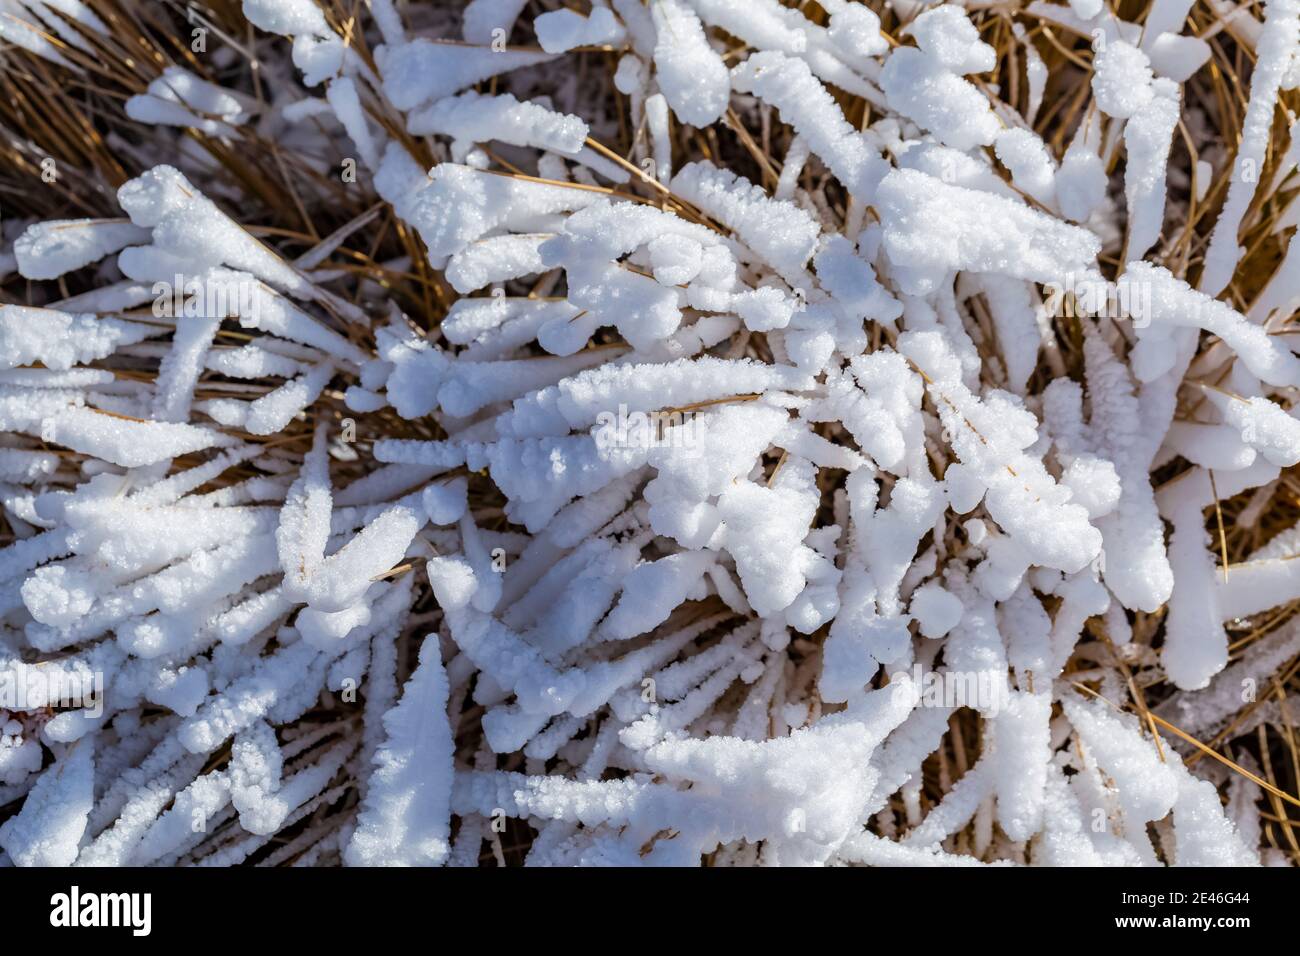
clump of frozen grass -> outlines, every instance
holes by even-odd
[[[1300,456],[1299,365],[1288,328],[1300,301],[1285,207],[1300,154],[1275,115],[1295,108],[1300,7],[1275,0],[1216,36],[1182,4],[1160,0],[1135,24],[1093,3],[1039,4],[974,16],[958,5],[822,3],[819,18],[773,0],[614,0],[527,17],[516,0],[411,6],[378,0],[349,28],[316,0],[243,0],[262,69],[295,86],[269,104],[221,52],[218,77],[171,65],[124,103],[145,157],[102,218],[43,221],[5,230],[0,267],[26,281],[27,304],[0,305],[0,492],[8,534],[0,558],[0,864],[470,864],[504,857],[500,833],[511,819],[528,864],[1227,865],[1288,862],[1260,815],[1263,778],[1279,813],[1298,783],[1270,730],[1298,719],[1293,684],[1300,634],[1284,617],[1300,596],[1294,513],[1276,505]],[[333,231],[251,228],[217,158],[272,138],[305,169],[332,150],[362,211]],[[84,69],[85,37],[110,30],[91,2],[28,3],[0,35],[61,70]],[[1212,129],[1200,72],[1216,43],[1254,48],[1243,129]],[[327,215],[338,170],[315,171],[287,208]],[[1075,46],[1068,58],[1037,35],[1044,22]]]

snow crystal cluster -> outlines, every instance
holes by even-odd
[[[1249,865],[1288,862],[1260,833],[1266,792],[1163,728],[1220,743],[1251,685],[1263,688],[1300,653],[1300,629],[1286,622],[1239,648],[1232,628],[1300,600],[1295,529],[1225,570],[1215,510],[1236,495],[1262,504],[1300,459],[1299,245],[1257,281],[1231,285],[1248,256],[1242,225],[1292,180],[1300,151],[1282,123],[1300,80],[1300,0],[1220,4],[1254,64],[1230,151],[1191,164],[1214,226],[1190,251],[1181,238],[1196,188],[1176,162],[1209,122],[1184,102],[1212,52],[1188,27],[1188,0],[1156,0],[1137,24],[1090,0],[998,8],[892,0],[596,0],[573,5],[476,0],[467,4],[370,1],[347,23],[317,0],[242,0],[247,36],[277,83],[273,99],[169,65],[123,104],[152,157],[116,189],[116,217],[5,223],[0,270],[15,276],[0,307],[0,865],[491,865]],[[253,125],[289,150],[339,144],[375,209],[295,257],[241,219],[241,202],[191,142],[232,143]],[[76,68],[90,35],[115,30],[80,0],[26,0],[0,23],[0,37],[55,70]],[[428,261],[388,260],[384,274],[438,277],[424,312],[402,307],[343,254],[380,217]],[[1086,88],[1052,82],[1063,40],[1091,73]],[[1248,727],[1300,717],[1280,685]],[[1062,109],[1075,118],[1046,140],[1036,119]]]

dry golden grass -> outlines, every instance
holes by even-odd
[[[153,147],[160,131],[128,121],[121,105],[172,63],[267,103],[267,91],[257,55],[275,41],[256,36],[239,11],[239,0],[86,0],[113,31],[107,38],[83,30],[95,57],[49,37],[74,67],[61,69],[11,46],[0,51],[0,205],[6,219],[118,216],[114,190],[160,156]],[[321,173],[321,164],[261,137],[250,124],[227,142],[190,130],[183,134],[214,160],[214,176],[247,198],[232,212],[249,231],[290,259],[308,251],[337,229],[352,231],[323,264],[348,276],[340,286],[354,302],[362,281],[375,283],[421,333],[436,327],[455,295],[428,263],[419,239],[370,191]],[[1145,649],[1160,645],[1163,611],[1134,616],[1135,653],[1119,654],[1100,622],[1093,620],[1066,673],[1085,673],[1097,662],[1114,663],[1125,677],[1127,700],[1110,702],[1141,715],[1158,749],[1162,732],[1186,745],[1189,765],[1210,757],[1259,784],[1273,801],[1264,838],[1300,862],[1295,828],[1300,825],[1300,769],[1295,728],[1264,726],[1242,735],[1236,729],[1260,704],[1250,702],[1214,740],[1193,741],[1150,711],[1173,693]],[[1213,60],[1186,85],[1184,115],[1199,110],[1203,129],[1180,128],[1170,162],[1187,184],[1170,186],[1170,203],[1186,212],[1168,221],[1157,259],[1178,275],[1195,282],[1228,178],[1217,177],[1201,202],[1196,201],[1196,162],[1211,148],[1229,156],[1236,147],[1249,89],[1253,55],[1203,0],[1193,8],[1187,32],[1207,39]],[[973,18],[998,54],[997,67],[977,80],[988,97],[1023,113],[1029,104],[1022,47],[1011,26],[1019,22],[1045,62],[1050,80],[1034,127],[1059,158],[1089,107],[1092,51],[1088,42],[1032,15],[1021,4],[978,10]],[[675,157],[712,159],[770,188],[777,182],[792,135],[790,128],[767,116],[757,125],[731,110],[723,123],[703,131],[673,126]],[[1300,481],[1290,468],[1268,488],[1219,502],[1207,512],[1207,527],[1219,545],[1224,574],[1272,537],[1300,521]],[[1296,189],[1259,189],[1243,222],[1240,239],[1248,251],[1225,297],[1248,309],[1280,262],[1288,235],[1274,226]],[[938,802],[981,751],[979,721],[967,710],[953,716],[943,746],[925,765],[921,809]],[[356,417],[344,407],[340,389],[331,387],[311,409],[315,419],[357,418],[359,446],[376,437],[437,438],[435,424],[402,419],[390,409]],[[1082,379],[1082,330],[1076,318],[1055,319],[1055,345],[1036,374],[1036,387],[1061,374]],[[664,208],[719,229],[663,185],[636,175],[627,187],[601,191]],[[1233,658],[1295,616],[1300,602],[1233,624]],[[356,0],[322,0],[332,23],[368,63],[372,58],[357,20],[366,5]],[[831,213],[842,220],[853,213],[843,192],[815,162],[803,170],[802,186],[824,192]],[[504,528],[501,496],[485,477],[473,475],[472,505],[481,522]],[[627,108],[611,93],[622,120],[616,140],[588,145],[635,172]],[[1262,183],[1272,182],[1300,94],[1285,93]],[[304,419],[271,440],[240,434],[243,439],[303,452],[310,443],[314,421]],[[223,44],[239,54],[222,67],[190,49],[190,31],[196,24],[211,30],[211,49]],[[407,135],[398,117],[373,113],[371,117],[426,164],[433,160],[426,144]],[[618,54],[605,47],[576,52],[589,76],[611,78]],[[1284,667],[1267,692],[1275,700],[1300,694],[1300,658]],[[530,841],[525,827],[515,826],[490,853],[514,863]],[[848,120],[863,127],[877,118],[866,100],[834,90]],[[13,276],[0,287],[1,302],[38,303],[32,284]],[[906,27],[880,0],[869,0],[892,44]],[[736,353],[771,360],[763,335],[743,333]],[[1141,23],[1149,5],[1145,0],[1123,0],[1112,8],[1122,18]],[[796,666],[816,661],[821,637],[791,646]],[[228,394],[229,383],[209,372],[199,386],[198,398]],[[479,707],[469,707],[458,722],[463,740],[476,740]],[[155,369],[142,364],[109,362],[123,378],[147,379]],[[230,322],[219,334],[216,347],[239,346],[249,337]],[[937,543],[950,552],[961,549],[963,538],[954,519]],[[906,812],[899,799],[877,826],[905,828]],[[1195,419],[1202,398],[1185,389],[1179,417]],[[969,852],[976,839],[973,823],[954,838],[957,852]],[[366,468],[363,461],[333,463],[343,482]],[[786,0],[820,23],[826,16],[812,0]],[[41,180],[41,161],[54,158],[60,175],[54,183]],[[492,154],[499,175],[534,179]],[[83,291],[84,278],[59,284],[56,297]],[[683,609],[671,622],[717,609],[707,603]],[[373,346],[368,330],[342,327],[362,347]],[[1160,482],[1174,478],[1185,465],[1174,461],[1156,476]],[[1121,249],[1103,258],[1112,275],[1123,260]],[[241,481],[254,471],[232,468],[221,482]],[[1263,769],[1257,777],[1239,765],[1245,753]],[[1295,333],[1293,315],[1272,330],[1277,334]],[[410,264],[400,271],[381,265],[403,255]],[[892,333],[876,328],[872,345],[891,342]],[[560,6],[558,0],[534,0],[535,12]],[[746,49],[735,39],[726,59],[734,62]],[[318,714],[320,721],[337,721],[337,710]],[[75,466],[80,456],[52,448]],[[838,426],[827,422],[820,431],[834,437]],[[416,618],[431,606],[423,593]]]

